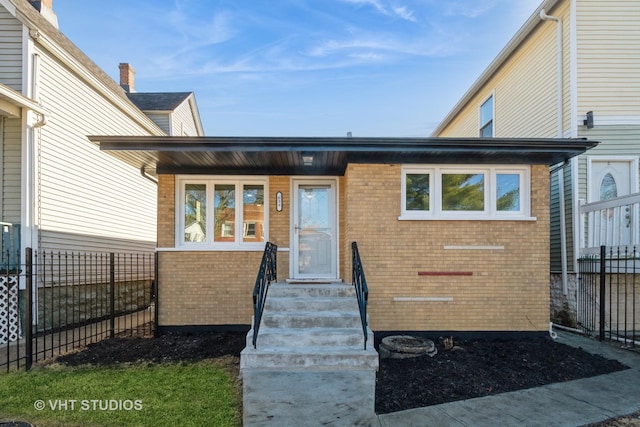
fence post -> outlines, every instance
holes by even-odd
[[[113,252],[109,254],[110,272],[110,338],[115,338],[115,255]]]
[[[32,248],[28,247],[25,250],[25,283],[26,287],[25,298],[25,342],[26,370],[30,370],[33,363],[33,312],[32,308],[33,294],[33,257]]]
[[[599,341],[604,341],[605,337],[605,325],[606,285],[606,246],[602,245],[600,248],[600,287],[599,292],[600,296],[599,313]]]
[[[154,276],[152,284],[154,300],[152,302],[154,305],[154,314],[153,335],[155,339],[159,336],[158,325],[159,315],[159,311],[158,278],[159,278],[158,274],[159,266],[158,268],[159,255],[157,250],[154,255]]]

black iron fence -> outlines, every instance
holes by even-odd
[[[155,298],[156,293],[155,270],[156,261],[154,254],[49,252],[34,252],[27,247],[24,262],[12,263],[16,267],[0,269],[0,370],[16,368],[30,368],[32,363],[106,338],[125,335],[150,335],[154,333],[156,321]]]
[[[629,347],[636,347],[640,342],[640,298],[635,297],[640,295],[640,248],[634,246],[624,247],[611,247],[601,246],[598,254],[582,256],[579,260],[579,276],[577,296],[577,315],[578,327],[588,334],[597,337],[601,340],[609,340],[618,341]]]

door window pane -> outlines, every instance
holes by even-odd
[[[422,211],[428,211],[430,207],[429,202],[430,190],[429,186],[430,174],[406,174],[406,208],[407,211],[411,211],[415,210]]]
[[[484,211],[484,174],[442,174],[442,210],[447,211]]]
[[[243,192],[243,242],[260,242],[264,241],[263,225],[264,223],[264,185],[244,185]]]
[[[605,201],[603,200],[608,200],[613,199],[618,197],[617,185],[615,179],[611,174],[612,173],[607,173],[603,178],[601,183],[600,190],[600,200]]]
[[[216,184],[214,188],[214,242],[230,242],[235,240],[235,184]]]
[[[204,242],[206,239],[206,184],[185,184],[184,229],[184,238],[185,242]]]
[[[497,211],[512,211],[516,212],[520,211],[520,174],[497,174],[496,178],[497,184],[496,188],[497,204]]]

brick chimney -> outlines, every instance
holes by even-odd
[[[131,93],[135,93],[135,70],[127,63],[119,63],[120,77],[120,85],[126,92]]]
[[[52,4],[53,0],[29,0],[29,3],[46,19],[56,28],[58,28],[58,20],[56,15],[52,8]]]

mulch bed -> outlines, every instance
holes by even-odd
[[[410,359],[381,359],[376,386],[376,413],[386,413],[534,387],[552,383],[584,378],[626,369],[625,365],[544,338],[513,341],[479,341],[457,342],[453,349],[445,350],[441,343],[436,343],[438,354],[432,358],[428,356]],[[223,358],[234,360],[231,367],[236,373],[239,366],[239,356],[246,343],[246,333],[210,333],[193,336],[177,335],[164,335],[158,338],[114,338],[90,345],[82,351],[59,356],[56,362],[71,366],[88,364],[97,365],[109,365],[140,362],[155,363],[190,361]]]

